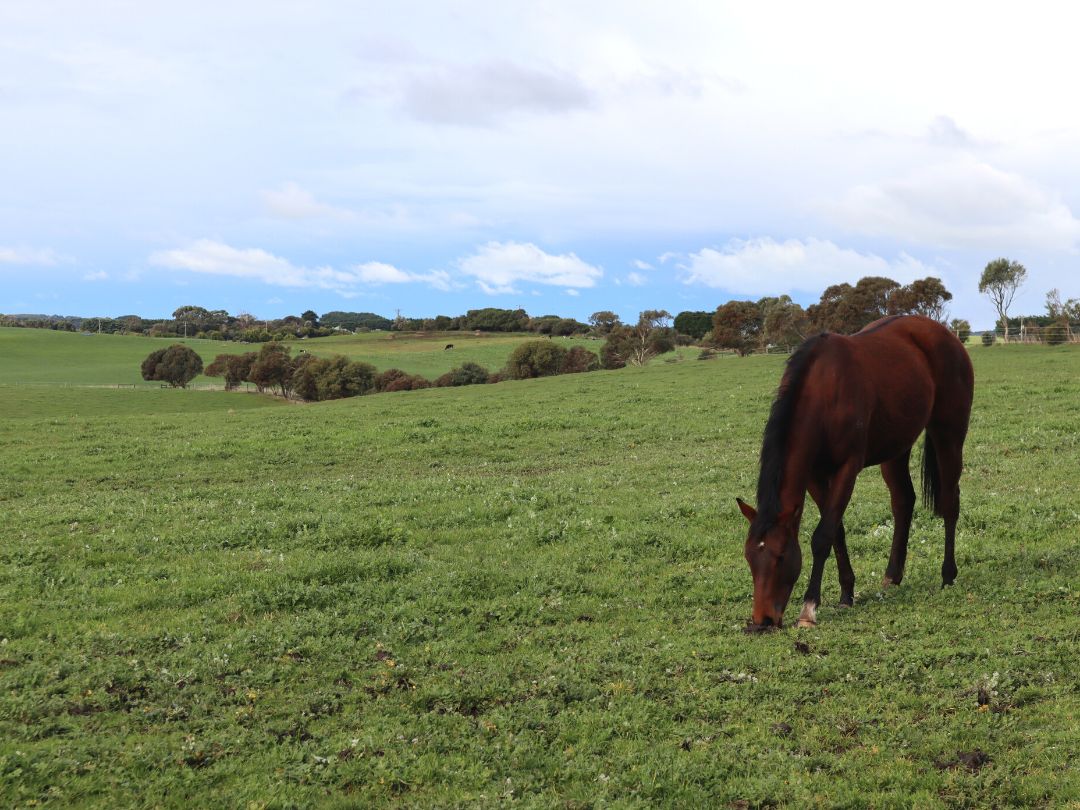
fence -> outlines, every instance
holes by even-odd
[[[1022,321],[1018,329],[1010,325],[1007,338],[1004,329],[1000,324],[993,330],[985,330],[983,334],[993,333],[996,341],[1015,343],[1058,345],[1066,343],[1080,343],[1080,322],[1064,322],[1045,325],[1038,325]]]

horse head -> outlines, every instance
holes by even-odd
[[[758,632],[781,628],[783,616],[794,586],[800,574],[802,557],[798,537],[802,508],[800,504],[781,513],[773,524],[764,528],[757,526],[757,510],[740,499],[736,499],[740,509],[751,525],[745,544],[744,555],[751,569],[754,586],[752,621],[746,632]]]

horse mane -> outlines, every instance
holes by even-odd
[[[801,388],[818,346],[828,337],[828,333],[822,333],[805,340],[788,360],[767,421],[763,437],[760,459],[760,468],[757,491],[757,514],[750,528],[751,536],[758,538],[777,523],[781,508],[780,497],[783,469],[789,434]]]

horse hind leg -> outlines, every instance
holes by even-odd
[[[901,584],[904,574],[912,519],[916,501],[916,495],[909,469],[910,449],[903,456],[883,463],[881,467],[882,476],[890,492],[891,508],[894,520],[894,529],[889,561],[882,583],[884,587]]]
[[[937,473],[933,494],[936,513],[943,518],[945,531],[944,557],[941,570],[943,588],[954,583],[958,571],[955,559],[955,535],[960,505],[959,479],[962,471],[962,438],[958,441],[950,437],[950,433],[928,427],[927,438],[927,452],[933,454]]]

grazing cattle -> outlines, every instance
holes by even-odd
[[[925,428],[922,474],[923,499],[945,523],[944,559],[941,570],[943,587],[952,584],[957,574],[954,552],[963,446],[968,427],[974,379],[970,358],[959,340],[940,323],[921,316],[894,316],[874,322],[852,337],[826,333],[807,339],[789,359],[763,435],[756,509],[737,498],[740,510],[750,522],[744,553],[752,572],[754,590],[752,620],[747,632],[778,628],[801,569],[799,527],[807,490],[819,508],[821,518],[811,537],[813,564],[798,626],[816,625],[822,572],[831,550],[835,549],[839,574],[841,607],[853,605],[854,575],[846,547],[843,516],[860,470],[878,464],[890,492],[894,526],[891,551],[883,586],[899,584],[903,576],[910,528],[916,497],[909,470],[910,449]]]

